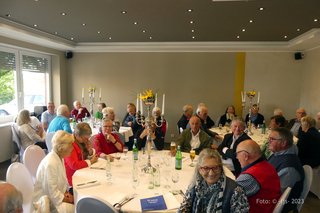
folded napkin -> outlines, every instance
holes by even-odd
[[[92,180],[94,181],[90,181],[76,184],[76,186],[78,189],[90,187],[98,185],[100,185],[100,182],[96,180]]]

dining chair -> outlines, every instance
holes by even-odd
[[[18,154],[17,159],[14,160],[14,162],[19,162],[21,161],[23,156],[24,150],[22,146],[20,138],[19,129],[18,125],[16,123],[12,123],[11,127],[12,135],[13,149],[14,147],[14,154]]]
[[[108,202],[99,198],[99,199],[95,197],[83,197],[77,202],[76,207],[76,212],[79,213],[86,213],[91,212],[94,210],[95,213],[118,213],[118,211]]]
[[[281,213],[283,208],[290,193],[292,188],[291,187],[287,187],[285,191],[282,194],[275,207],[273,211],[273,213]]]
[[[29,145],[26,149],[23,156],[23,163],[29,171],[32,177],[33,183],[35,183],[36,177],[37,169],[41,161],[45,156],[45,154],[44,150],[40,147],[36,145]]]
[[[52,149],[52,143],[51,142],[53,137],[55,133],[56,132],[50,132],[46,133],[46,139],[45,140],[48,152],[49,153]]]
[[[34,190],[34,186],[31,175],[25,165],[19,162],[13,162],[8,168],[6,175],[6,180],[7,182],[12,184],[13,185],[22,193],[23,197],[23,211],[26,212],[32,212],[33,210],[32,199],[32,195]]]
[[[317,167],[312,169],[313,171],[313,179],[310,189],[310,191],[318,197],[319,200],[320,198],[320,166]]]
[[[299,198],[300,201],[305,201],[306,198],[310,189],[312,183],[313,177],[313,172],[311,166],[307,165],[304,165],[303,167],[305,175],[305,177],[303,183],[303,189]],[[296,210],[293,212],[300,212],[304,202],[299,202],[297,205]]]

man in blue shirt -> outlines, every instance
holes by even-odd
[[[70,115],[70,111],[67,105],[60,105],[57,109],[57,115],[50,123],[47,132],[55,132],[59,130],[63,130],[68,132],[68,133],[72,134],[72,130],[71,129],[69,119]]]

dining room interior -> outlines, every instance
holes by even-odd
[[[103,102],[114,108],[116,116],[121,121],[125,115],[128,102],[136,103],[137,95],[146,89],[151,89],[159,94],[158,105],[161,106],[162,94],[165,94],[165,111],[163,115],[167,122],[168,127],[165,139],[165,149],[170,149],[170,142],[176,140],[180,133],[176,125],[182,113],[182,107],[186,104],[191,104],[195,110],[198,103],[205,103],[209,110],[209,115],[217,124],[220,115],[224,113],[227,106],[234,105],[236,113],[239,117],[244,117],[249,112],[248,101],[244,106],[240,92],[251,91],[259,92],[259,107],[268,124],[275,108],[281,108],[287,119],[294,118],[296,109],[302,107],[306,109],[308,115],[315,117],[320,110],[320,105],[318,80],[320,77],[319,66],[320,48],[320,2],[316,0],[303,1],[297,0],[259,0],[225,1],[208,0],[199,2],[191,0],[183,1],[164,0],[160,1],[141,0],[137,1],[54,1],[32,0],[27,1],[9,0],[1,0],[0,5],[0,53],[15,53],[19,57],[26,52],[37,55],[42,54],[49,58],[49,71],[47,101],[52,100],[56,105],[67,104],[70,108],[76,99],[89,109],[90,99],[88,89],[92,87],[97,88],[94,100],[93,111],[97,111],[97,102]],[[5,148],[12,152],[8,144],[12,142],[10,126],[12,121],[0,116],[0,131],[10,131],[10,133],[0,138],[0,146],[5,143]],[[306,213],[315,212],[320,205],[320,199],[310,192],[301,212]],[[10,162],[9,158],[0,156],[0,180],[5,180],[5,175]],[[15,89],[15,96],[20,97],[23,92],[23,85]],[[0,69],[6,62],[4,55],[1,59]]]

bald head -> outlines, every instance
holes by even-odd
[[[8,183],[0,183],[0,212],[14,212],[16,213],[23,212],[22,210],[22,206],[23,200],[21,192],[18,191],[12,184]]]
[[[237,157],[240,163],[242,168],[246,166],[260,158],[262,154],[261,151],[260,147],[255,141],[251,140],[246,140],[242,142],[237,146],[236,154],[237,152]]]

